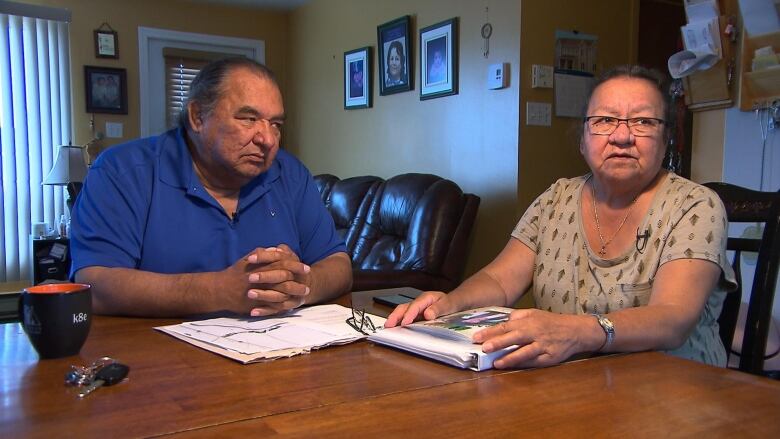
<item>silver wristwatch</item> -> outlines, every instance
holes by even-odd
[[[596,317],[599,324],[603,330],[606,336],[606,339],[604,343],[597,351],[601,351],[607,348],[611,345],[613,341],[615,336],[615,332],[614,325],[612,321],[606,317],[598,313],[593,313],[593,316]]]

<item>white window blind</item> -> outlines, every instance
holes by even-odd
[[[0,139],[2,152],[0,156],[2,184],[0,195],[0,282],[11,282],[29,278],[31,259],[28,242],[32,223],[46,221],[53,226],[61,214],[67,214],[63,187],[42,186],[41,182],[53,165],[56,146],[69,143],[72,139],[68,22],[4,14],[0,14]]]
[[[188,58],[169,56],[165,56],[166,85],[166,124],[169,129],[177,125],[178,117],[182,110],[189,90],[190,84],[202,67],[207,61]]]
[[[165,70],[166,78],[165,82],[166,98],[166,128],[171,128],[177,125],[179,115],[183,109],[190,85],[202,67],[211,61],[229,56],[226,54],[175,48],[163,48],[163,55],[165,62]]]

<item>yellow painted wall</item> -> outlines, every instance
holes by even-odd
[[[138,26],[233,37],[261,39],[266,41],[266,63],[278,74],[283,90],[287,87],[288,26],[286,13],[262,12],[252,9],[220,6],[216,7],[193,2],[174,0],[25,0],[26,3],[69,9],[73,13],[70,27],[71,49],[71,64],[74,118],[74,143],[83,144],[92,138],[89,126],[90,115],[85,111],[84,80],[84,65],[127,69],[128,89],[128,115],[95,114],[96,127],[104,132],[106,121],[124,123],[123,138],[101,140],[96,144],[97,150],[138,137],[140,132],[139,112],[140,100],[138,61]],[[95,58],[93,32],[105,21],[118,33],[119,59]]]
[[[725,121],[726,111],[722,109],[697,112],[693,114],[691,176],[692,181],[700,182],[723,181],[724,154],[723,153],[726,125]]]
[[[289,118],[283,144],[302,159],[314,174],[328,172],[344,177],[372,174],[387,178],[403,172],[429,172],[454,180],[466,191],[478,194],[482,199],[467,270],[471,272],[488,262],[504,245],[514,224],[527,205],[556,178],[581,174],[585,169],[570,130],[572,119],[553,118],[553,127],[527,127],[520,122],[527,100],[552,103],[552,91],[530,89],[531,64],[553,64],[555,29],[574,30],[599,35],[599,65],[625,63],[634,58],[636,0],[596,0],[585,2],[558,0],[492,0],[480,2],[469,0],[400,0],[391,2],[376,0],[314,0],[289,14],[174,0],[25,0],[29,3],[66,8],[72,10],[71,39],[75,143],[90,140],[89,116],[84,109],[83,65],[126,68],[128,73],[129,115],[95,115],[99,130],[108,121],[124,123],[124,138],[100,141],[102,148],[139,136],[139,104],[137,26],[266,40],[266,63],[278,74],[284,95]],[[404,15],[412,15],[413,66],[414,90],[380,97],[374,59],[373,108],[347,111],[343,107],[343,52],[371,45],[376,56],[376,26]],[[459,95],[424,101],[419,100],[419,29],[452,17],[459,17]],[[119,33],[119,60],[94,58],[93,31],[106,21]],[[485,83],[489,63],[508,62],[509,88],[489,91]],[[487,18],[493,26],[489,58],[483,57],[483,41],[479,31]]]
[[[620,64],[636,61],[636,30],[638,18],[638,0],[597,0],[587,1],[551,0],[522,0],[521,76],[522,80],[521,99],[521,114],[525,114],[526,102],[553,103],[552,127],[526,126],[524,116],[520,129],[520,143],[518,185],[518,215],[522,214],[538,195],[557,179],[563,177],[572,177],[586,173],[588,169],[579,153],[577,131],[581,126],[579,119],[555,117],[553,89],[531,89],[531,70],[533,64],[553,65],[555,49],[555,30],[573,30],[598,36],[597,66],[599,70]]]
[[[466,267],[470,273],[491,260],[503,247],[515,222],[532,200],[557,178],[582,174],[587,170],[576,146],[573,119],[553,118],[553,127],[528,127],[522,122],[526,101],[553,102],[552,90],[530,89],[531,64],[553,65],[556,29],[575,30],[599,36],[598,64],[603,67],[635,60],[637,0],[595,0],[587,2],[560,0],[450,1],[424,0],[418,1],[370,2],[358,0],[315,0],[291,15],[291,88],[286,96],[291,110],[286,143],[316,173],[329,172],[343,177],[370,174],[386,177],[405,172],[431,172],[453,180],[466,190],[478,194],[482,199],[474,236],[473,252]],[[412,15],[415,30],[454,16],[460,17],[460,95],[421,102],[417,83],[414,91],[389,96],[378,96],[376,73],[373,109],[343,110],[343,52],[368,45],[376,48],[376,25],[407,14]],[[484,86],[488,63],[510,62],[510,88],[491,92]],[[487,16],[494,28],[488,60],[482,56],[480,29]],[[414,76],[419,83],[419,61],[415,60]],[[413,39],[418,46],[419,34],[415,31]],[[360,20],[344,20],[350,16],[359,16]]]
[[[491,1],[455,0],[450,1],[430,0],[367,1],[361,0],[315,0],[291,14],[291,87],[287,95],[289,114],[286,143],[315,174],[327,172],[346,177],[371,174],[386,178],[405,172],[433,173],[452,180],[468,192],[476,193],[482,198],[467,269],[472,270],[490,261],[505,244],[516,221],[517,162],[519,103],[520,1],[514,0]],[[377,26],[404,15],[412,15],[413,66],[414,90],[387,96],[379,96],[376,59],[373,63],[373,109],[347,110],[343,109],[343,52],[371,45],[376,56]],[[425,101],[419,99],[419,29],[453,17],[459,17],[459,94]],[[509,62],[509,88],[488,91],[486,82],[488,65],[497,62]],[[486,19],[485,5],[493,28],[488,59],[484,57],[480,30]]]

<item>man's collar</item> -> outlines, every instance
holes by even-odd
[[[157,139],[159,145],[158,154],[158,160],[159,178],[164,183],[174,187],[185,188],[189,187],[194,173],[192,157],[188,148],[183,128],[179,127],[161,134]]]

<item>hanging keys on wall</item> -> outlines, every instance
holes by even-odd
[[[485,8],[486,14],[486,23],[482,26],[481,30],[481,34],[483,39],[483,56],[488,59],[489,51],[489,40],[492,34],[492,26],[489,22],[488,15],[489,8],[487,7]]]

